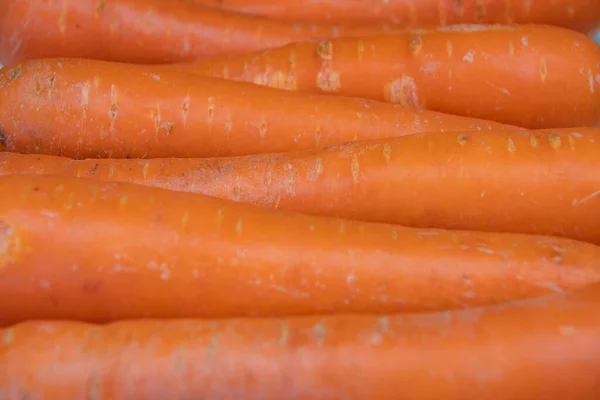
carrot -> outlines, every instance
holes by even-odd
[[[506,26],[468,25],[416,31],[375,37],[331,39],[319,42],[293,44],[248,55],[177,64],[172,67],[187,72],[249,82],[284,89],[368,98],[453,114],[487,119],[533,129],[581,126],[597,126],[600,122],[600,47],[590,38],[580,33],[550,26]]]
[[[155,318],[295,315],[336,312],[369,313],[450,309],[498,303],[572,289],[600,280],[600,247],[571,240],[538,236],[419,229],[285,213],[193,194],[129,184],[50,176],[12,176],[0,177],[0,235],[2,242],[0,263],[0,300],[3,305],[0,322],[5,325],[29,319],[69,319],[96,322],[145,317]]]
[[[523,134],[498,131],[475,133],[441,133],[419,134],[392,139],[356,143],[315,152],[282,153],[230,158],[193,159],[74,160],[56,157],[0,153],[0,174],[49,174],[142,184],[174,190],[200,193],[214,197],[254,204],[269,208],[368,221],[394,223],[408,226],[557,235],[600,244],[599,170],[600,166],[600,129],[584,128],[576,130],[544,131]]]
[[[193,3],[211,6],[221,9],[289,21],[354,24],[385,23],[406,27],[433,26],[442,26],[461,23],[532,23],[561,26],[587,33],[600,25],[600,2],[593,0],[564,0],[542,1],[504,0],[466,0],[462,1],[450,0],[389,0],[383,1],[361,0],[349,0],[345,1],[329,0],[284,1],[279,0],[187,0]]]
[[[432,112],[423,112],[399,106],[367,100],[288,92],[243,83],[211,78],[187,76],[165,68],[77,59],[49,59],[32,61],[0,70],[0,149],[29,153],[41,153],[79,158],[94,157],[192,157],[225,156],[323,148],[352,141],[397,136],[426,131],[489,130],[507,127],[497,123]]]
[[[328,25],[305,25],[284,22],[238,14],[192,4],[184,1],[142,0],[19,0],[0,2],[0,63],[11,64],[34,58],[61,57],[91,58],[104,60],[151,64],[190,60],[213,56],[239,54],[308,39],[344,36],[360,36],[386,32],[392,30],[386,26],[347,27]]]
[[[494,400],[517,399],[597,399],[600,388],[600,285],[596,284],[574,292],[487,308],[411,315],[365,316],[348,315],[261,319],[189,320],[150,320],[122,321],[102,326],[78,322],[38,321],[26,322],[0,331],[0,388],[17,398],[122,399],[156,400],[182,398],[326,400],[398,399],[403,400],[439,399],[460,400],[471,398]]]

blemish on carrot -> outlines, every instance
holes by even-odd
[[[447,14],[446,1],[444,0],[438,0],[437,9],[438,9],[439,21],[441,26],[443,26],[447,25],[447,18],[448,18]]]
[[[225,120],[225,128],[226,134],[228,139],[232,131],[232,123],[233,123],[231,114],[227,114]]]
[[[364,41],[362,40],[358,40],[357,43],[357,57],[359,62],[361,62],[363,60],[365,47],[364,46]]]
[[[507,145],[507,149],[509,153],[513,153],[516,151],[516,147],[512,138],[508,138]]]
[[[95,10],[95,17],[98,18],[100,17],[105,8],[106,2],[105,0],[100,0],[96,3]]]
[[[208,123],[210,125],[213,123],[215,106],[215,98],[211,96],[208,98],[207,115],[208,113],[207,117]]]
[[[61,35],[64,36],[66,31],[67,25],[67,19],[68,15],[69,5],[67,0],[63,0],[61,11],[58,22],[59,30]]]
[[[338,72],[332,71],[330,67],[325,66],[317,73],[317,87],[322,91],[326,93],[330,93],[337,92],[341,86],[340,75]]]
[[[14,334],[14,330],[9,328],[6,328],[2,337],[2,341],[3,345],[9,346],[10,345],[14,342],[15,335]]]
[[[423,43],[422,37],[420,36],[414,36],[410,39],[409,46],[409,52],[414,56],[418,55],[422,49]]]
[[[20,237],[12,226],[5,222],[0,220],[0,268],[4,267],[17,260],[22,252],[22,249]]]
[[[320,148],[320,140],[322,136],[322,131],[320,127],[317,127],[315,133],[315,146],[317,149]]]
[[[378,321],[378,328],[381,334],[386,334],[390,333],[390,318],[388,317],[380,317]]]
[[[548,71],[547,64],[545,57],[542,57],[539,67],[539,74],[542,81],[543,82],[545,82],[547,78]]]
[[[59,185],[55,187],[55,193],[61,193],[64,189],[64,185],[60,184]]]
[[[289,193],[293,193],[294,191],[294,174],[292,169],[290,169],[288,174],[287,181],[287,188]]]
[[[324,323],[321,321],[316,324],[313,328],[313,336],[315,337],[318,346],[323,346],[324,344],[327,333],[327,330]]]
[[[398,240],[399,236],[398,237],[398,233],[394,228],[393,230],[392,228],[391,233],[393,240]]]
[[[100,400],[102,396],[101,397],[100,378],[95,374],[94,373],[90,379],[88,388],[87,393],[87,399],[85,400]]]
[[[100,84],[100,80],[99,76],[95,76],[93,79],[93,84],[96,90],[97,89],[98,89]]]
[[[241,194],[241,190],[240,179],[239,174],[236,174],[235,180],[234,191],[234,199],[239,202]]]
[[[554,133],[550,133],[548,138],[550,146],[554,151],[558,151],[560,149],[562,142],[562,138],[561,140],[560,134]]]
[[[21,65],[20,64],[15,67],[9,70],[7,74],[9,81],[13,81],[15,79],[23,73],[23,69]]]
[[[86,81],[83,86],[82,88],[81,97],[81,105],[82,107],[86,107],[88,105],[89,101],[89,96],[90,88],[91,86],[89,81]]]
[[[323,170],[322,159],[319,157],[317,157],[315,161],[315,170],[317,178],[322,174]]]
[[[471,64],[474,62],[474,54],[471,50],[464,55],[462,59],[464,63],[465,62]]]
[[[222,222],[224,217],[224,210],[223,208],[219,208],[216,213],[215,217],[217,225],[221,225]]]
[[[569,2],[566,6],[567,15],[568,15],[570,19],[574,19],[575,15],[575,7],[573,3],[571,2]]]
[[[537,141],[535,137],[533,136],[531,136],[530,141],[530,145],[534,148],[538,147],[537,146]]]
[[[346,230],[345,220],[340,220],[339,223],[339,228],[338,230],[339,234],[345,234]]]
[[[56,79],[55,75],[54,75],[49,78],[48,90],[47,90],[49,98],[51,96],[52,92],[53,91],[55,87],[55,83]]]
[[[145,162],[143,167],[142,170],[142,175],[144,179],[147,179],[149,168],[150,163],[149,162]]]
[[[124,195],[120,197],[119,202],[119,208],[121,209],[125,209],[128,203],[128,197],[125,195]]]
[[[287,344],[290,330],[289,323],[287,320],[283,320],[281,324],[280,334],[279,335],[278,342],[279,346],[284,346]]]
[[[418,89],[414,78],[407,76],[402,76],[402,77],[387,84],[384,88],[384,97],[386,101],[395,104],[399,104],[406,107],[418,109],[422,109],[424,107],[419,98]]]
[[[464,134],[459,134],[457,137],[457,141],[459,145],[464,146],[468,141],[468,135]]]
[[[388,163],[390,162],[392,150],[390,145],[388,144],[390,143],[385,143],[383,147],[383,153],[386,163]]]
[[[569,145],[570,150],[574,151],[576,146],[575,139],[572,135],[568,135],[568,139]]]
[[[451,41],[447,41],[446,43],[446,47],[447,53],[449,57],[452,57],[453,53],[453,45]]]
[[[509,44],[509,55],[512,56],[510,57],[515,56],[515,45],[514,41],[511,40]]]
[[[241,217],[239,217],[236,222],[235,228],[235,232],[238,237],[241,237],[243,233],[243,221]]]
[[[181,218],[181,227],[183,230],[187,229],[188,224],[190,219],[190,215],[189,211],[185,210]]]
[[[572,336],[576,334],[577,334],[577,329],[572,326],[560,326],[559,329],[560,334],[564,336]]]
[[[227,66],[225,65],[224,67],[223,65],[222,76],[224,79],[229,79],[229,70]]]
[[[357,184],[359,183],[359,167],[360,169],[358,157],[355,153],[352,158],[351,166],[351,170],[354,183]]]
[[[294,70],[295,68],[295,55],[293,51],[290,51],[290,53],[288,59],[289,66],[290,70]]]
[[[320,42],[317,47],[317,53],[322,60],[324,60],[331,61],[333,57],[333,45],[331,41],[327,40]]]
[[[261,143],[263,143],[267,132],[267,122],[264,120],[262,120],[259,126],[259,135]]]
[[[108,168],[108,178],[109,180],[112,179],[116,171],[116,169],[115,165],[111,163]]]
[[[523,45],[523,46],[527,47],[529,44],[528,37],[526,36],[522,36],[521,38],[521,42]]]
[[[483,0],[476,0],[475,5],[475,19],[478,23],[484,20],[486,13],[485,6],[482,1]]]

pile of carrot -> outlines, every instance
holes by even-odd
[[[590,37],[600,26],[600,3],[594,0],[519,1],[513,0],[310,0],[17,0],[0,2],[0,90],[0,399],[162,400],[166,399],[347,400],[382,399],[597,399],[600,393],[600,47]]]

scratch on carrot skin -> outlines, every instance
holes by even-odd
[[[118,95],[116,87],[114,84],[111,84],[110,89],[110,108],[109,115],[111,120],[110,123],[110,132],[114,132],[115,128],[115,124],[118,113]]]
[[[324,322],[320,321],[313,327],[313,334],[317,342],[318,347],[319,346],[323,346],[325,342],[325,339],[327,334],[327,330],[325,325]]]
[[[109,164],[108,170],[109,168],[108,174],[108,178],[109,180],[113,178],[114,174],[116,171],[116,166],[113,164]]]
[[[215,102],[215,98],[211,96],[208,98],[207,115],[207,120],[209,125],[212,125],[214,118]]]
[[[290,331],[289,322],[288,320],[283,320],[281,324],[281,328],[279,337],[278,342],[279,346],[283,346],[287,345]]]
[[[570,150],[574,151],[576,147],[576,143],[574,137],[570,135],[568,135],[569,146]]]
[[[239,174],[236,174],[235,178],[234,193],[234,198],[237,202],[238,201],[240,200],[241,192],[241,187]]]
[[[188,113],[190,102],[190,95],[188,94],[184,100],[182,105],[183,125],[185,127],[187,127],[187,121]]]
[[[64,36],[66,31],[67,25],[67,21],[69,6],[69,0],[63,0],[62,5],[61,11],[58,22],[59,30],[62,36]]]
[[[267,122],[264,120],[262,120],[259,127],[259,132],[260,142],[263,143],[264,143],[265,138],[267,131]]]
[[[543,82],[545,82],[547,78],[548,71],[547,67],[547,63],[545,57],[542,57],[539,67],[539,74],[542,81]]]
[[[447,41],[446,43],[446,47],[447,53],[449,57],[452,57],[453,53],[453,45],[451,41]]]
[[[391,146],[388,144],[390,143],[385,143],[383,147],[383,153],[386,164],[389,164],[391,157],[391,151],[392,153]]]
[[[143,179],[147,179],[148,174],[150,165],[150,162],[146,161],[142,169],[142,173]]]
[[[181,218],[181,226],[183,230],[186,230],[188,226],[190,218],[190,214],[189,211],[185,210]]]
[[[511,40],[509,44],[509,54],[511,57],[515,56],[515,45],[514,41]]]
[[[393,240],[398,240],[399,236],[398,237],[398,232],[394,229],[392,229],[391,232]]]
[[[345,220],[340,220],[339,223],[339,227],[338,231],[340,235],[341,235],[345,234],[346,230]]]
[[[241,217],[240,216],[237,220],[235,227],[235,232],[238,237],[241,237],[243,233],[243,221]]]
[[[507,149],[509,153],[512,153],[516,151],[516,147],[513,140],[510,138],[508,138]]]
[[[216,213],[215,218],[216,223],[220,226],[222,223],[224,216],[224,208],[219,208]]]
[[[551,133],[548,138],[549,142],[550,145],[553,150],[557,151],[560,149],[562,142],[560,135],[555,133]]]
[[[357,43],[357,57],[359,62],[362,62],[364,55],[364,49],[365,51],[364,45],[364,41],[362,40],[358,40]]]
[[[353,178],[354,183],[357,184],[359,183],[359,167],[360,169],[358,157],[355,153],[352,158],[351,166],[351,170]]]

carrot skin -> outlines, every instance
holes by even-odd
[[[482,23],[495,24],[530,23],[561,26],[587,33],[600,25],[600,3],[594,0],[557,0],[549,2],[525,2],[521,0],[466,0],[459,2],[455,0],[391,0],[379,2],[368,0],[339,1],[333,0],[289,1],[273,0],[187,0],[193,3],[214,7],[225,10],[272,18],[285,21],[353,24],[384,23],[404,27],[443,26],[462,23]]]
[[[580,33],[556,27],[529,25],[517,26],[465,25],[360,38],[341,38],[312,43],[298,43],[242,56],[176,64],[172,67],[187,72],[247,82],[284,89],[367,98],[458,115],[481,118],[532,129],[584,126],[600,126],[600,47],[590,38]]]
[[[33,59],[50,57],[85,58],[146,64],[155,64],[245,53],[314,38],[379,34],[398,29],[384,25],[355,27],[291,23],[227,12],[210,7],[205,7],[184,1],[145,0],[79,0],[75,1],[43,0],[0,1],[0,64],[11,64]]]
[[[523,399],[596,399],[600,388],[600,285],[595,284],[579,291],[487,308],[437,313],[379,316],[320,316],[287,318],[220,320],[151,320],[123,321],[101,326],[78,322],[36,321],[26,322],[0,331],[0,388],[18,398],[85,399],[120,399],[156,400],[182,398],[326,400],[333,399],[355,400],[392,398],[398,400],[486,398],[490,400]]]
[[[582,287],[600,279],[600,248],[586,243],[549,237],[415,229],[278,212],[193,194],[129,184],[52,176],[12,176],[0,177],[0,193],[11,193],[0,198],[0,255],[0,298],[3,305],[0,323],[6,325],[30,319],[65,319],[100,322],[147,317],[159,318],[302,315],[320,313],[383,313],[449,309],[494,304]]]
[[[73,158],[108,157],[212,157],[314,149],[355,141],[405,135],[425,131],[457,131],[507,129],[507,126],[493,122],[413,109],[374,101],[295,92],[286,92],[250,84],[211,78],[189,76],[164,68],[78,59],[36,60],[0,70],[0,149],[18,152],[69,156]]]
[[[74,160],[57,157],[0,153],[0,175],[17,174],[47,174],[140,184],[178,191],[201,193],[209,196],[283,210],[358,220],[399,224],[405,226],[554,235],[600,244],[600,216],[598,171],[600,167],[600,128],[580,128],[517,133],[498,131],[471,133],[429,133],[382,140],[355,143],[319,151],[271,154],[226,158],[189,159]]]

